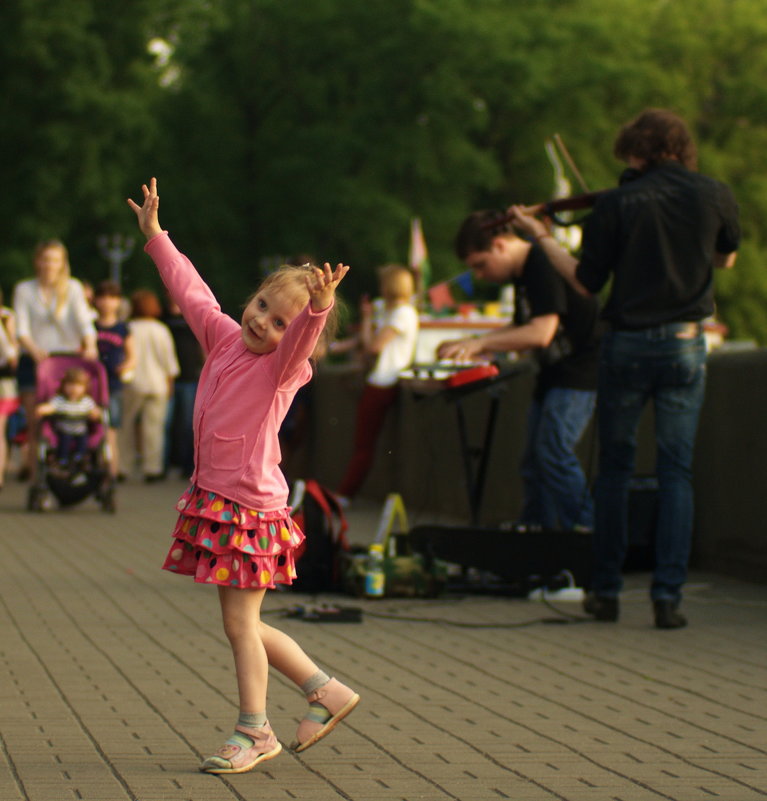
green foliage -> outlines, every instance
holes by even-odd
[[[31,251],[35,242],[45,238],[60,237],[69,245],[76,274],[87,277],[106,271],[97,254],[96,239],[99,234],[127,228],[123,206],[126,189],[126,166],[133,166],[138,144],[151,138],[153,109],[158,93],[146,47],[147,29],[135,20],[151,18],[151,3],[138,0],[128,7],[89,0],[54,2],[47,0],[11,0],[0,4],[0,29],[4,32],[0,49],[0,141],[4,155],[0,168],[0,179],[6,191],[0,196],[0,241],[2,245],[3,282],[9,290],[11,283],[31,273]]]
[[[762,267],[766,255],[767,179],[758,165],[767,145],[767,11],[762,0],[544,0],[388,0],[382,3],[331,0],[140,0],[117,5],[96,0],[5,0],[0,6],[0,144],[5,155],[0,172],[6,192],[0,196],[0,252],[3,288],[29,273],[30,248],[41,237],[60,236],[71,246],[76,274],[96,280],[108,269],[95,244],[100,234],[135,231],[124,197],[139,195],[140,184],[154,174],[160,180],[163,224],[201,268],[226,307],[235,310],[273,261],[298,253],[354,265],[344,289],[349,297],[375,290],[374,267],[384,262],[406,260],[410,217],[422,218],[435,281],[461,270],[452,252],[452,237],[463,216],[472,209],[547,199],[553,190],[553,175],[544,150],[545,139],[560,134],[591,190],[613,185],[622,167],[611,155],[617,128],[645,106],[671,106],[690,121],[699,143],[701,170],[731,184],[741,205],[745,241],[735,271],[717,277],[719,312],[734,336],[767,342],[767,277]],[[139,247],[126,267],[129,286],[154,280]],[[159,36],[172,48],[170,63],[160,67],[146,46]]]
[[[163,177],[167,207],[180,212],[185,244],[206,249],[206,258],[217,276],[235,268],[251,282],[255,256],[312,252],[318,260],[345,260],[357,266],[348,283],[373,290],[373,268],[385,260],[406,260],[410,217],[422,215],[429,244],[436,253],[448,254],[454,227],[466,209],[466,198],[479,184],[498,180],[494,156],[471,141],[482,120],[464,86],[462,66],[466,64],[449,2],[438,15],[432,4],[403,1],[365,6],[353,1],[326,0],[308,5],[294,1],[258,3],[258,11],[243,17],[242,2],[226,2],[228,22],[210,30],[208,39],[178,49],[177,58],[183,65],[183,80],[169,109],[168,123],[183,116],[187,136],[174,142],[175,171]],[[193,218],[192,207],[214,184],[218,202],[209,228],[216,232],[217,242],[204,241],[206,233]],[[244,266],[236,254],[252,254]],[[210,146],[226,140],[226,149]]]

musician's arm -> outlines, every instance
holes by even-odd
[[[578,279],[576,273],[579,261],[561,245],[557,241],[541,220],[531,215],[526,207],[518,206],[511,206],[509,212],[513,225],[519,230],[538,242],[552,265],[561,276],[580,294],[587,296],[592,294]]]
[[[538,241],[550,262],[555,269],[573,288],[577,293],[589,297],[592,293],[578,280],[576,272],[579,263],[552,235],[548,234],[546,236],[538,237]]]
[[[723,253],[715,252],[714,257],[714,267],[721,269],[730,269],[734,266],[737,256],[737,252],[734,251],[730,253]]]
[[[547,347],[555,336],[560,319],[558,314],[547,314],[534,317],[527,323],[517,326],[512,325],[473,337],[445,342],[438,347],[437,354],[439,359],[470,360],[479,356],[487,356],[500,352],[518,352]]]
[[[531,318],[529,322],[518,326],[511,326],[493,331],[478,338],[483,341],[485,352],[525,351],[535,348],[545,348],[552,342],[560,322],[559,314],[546,314]]]

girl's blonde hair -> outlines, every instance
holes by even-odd
[[[302,308],[309,302],[310,298],[306,283],[306,277],[311,275],[315,268],[311,263],[298,266],[284,264],[266,276],[259,287],[245,302],[246,307],[261,290],[272,288],[278,291],[292,294],[295,299],[296,304]],[[318,359],[325,355],[331,342],[335,339],[338,330],[340,317],[343,307],[340,298],[336,294],[334,304],[327,316],[324,328],[312,355],[312,359]]]
[[[58,278],[54,286],[56,299],[55,317],[60,318],[63,313],[64,308],[68,298],[69,286],[69,280],[71,276],[71,271],[68,250],[61,240],[52,239],[43,241],[37,244],[33,253],[33,261],[37,275],[37,261],[41,253],[48,249],[57,249],[61,251],[63,259],[63,264]]]
[[[415,281],[412,271],[400,264],[388,264],[378,268],[378,278],[381,295],[387,303],[410,301],[415,293]]]

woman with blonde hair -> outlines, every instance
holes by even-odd
[[[34,469],[35,455],[35,431],[30,422],[34,419],[36,376],[36,366],[51,354],[79,354],[86,358],[96,360],[98,355],[93,317],[80,281],[72,277],[67,248],[59,240],[49,240],[37,244],[33,256],[35,277],[18,283],[13,292],[13,308],[16,316],[17,336],[20,347],[17,377],[20,400],[28,423],[26,465],[20,477],[28,477]]]

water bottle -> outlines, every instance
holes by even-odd
[[[373,598],[378,598],[383,597],[384,593],[385,578],[384,571],[384,549],[382,543],[373,543],[369,548],[365,574],[365,596]]]

